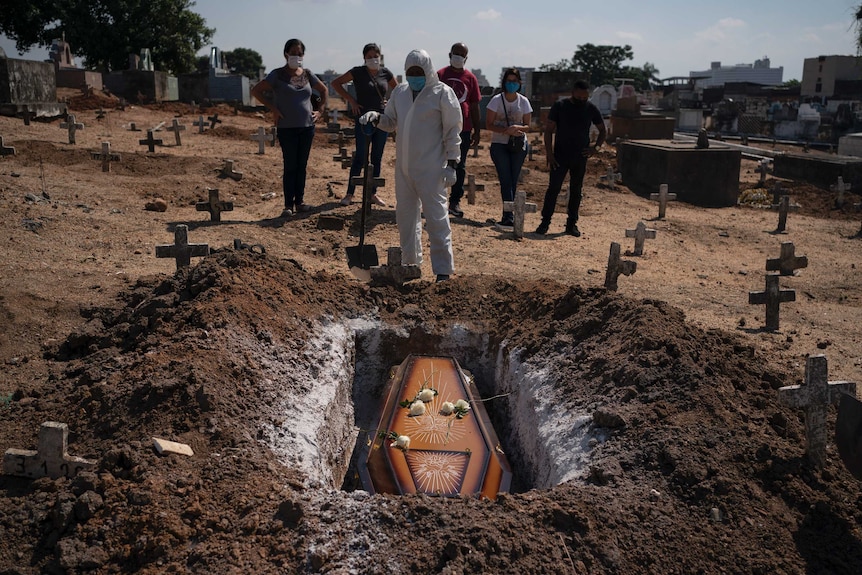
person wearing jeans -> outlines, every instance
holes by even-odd
[[[492,132],[490,155],[497,172],[503,202],[514,200],[522,167],[528,152],[526,133],[530,126],[532,110],[529,100],[518,92],[521,86],[521,77],[518,68],[508,68],[502,76],[501,92],[489,101],[486,111],[486,128]],[[495,226],[502,231],[512,231],[514,224],[514,213],[504,209],[502,218]]]

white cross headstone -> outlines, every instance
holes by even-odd
[[[844,194],[851,189],[851,183],[844,183],[843,177],[839,176],[837,180],[837,183],[830,186],[831,191],[837,192],[837,196],[835,202],[836,207],[840,208],[844,205],[845,201]]]
[[[632,255],[639,256],[643,254],[645,239],[652,239],[656,238],[656,229],[648,229],[643,221],[639,221],[635,229],[633,230],[625,229],[625,236],[628,238],[635,238],[635,245]]]
[[[3,474],[32,478],[49,477],[53,479],[61,477],[73,477],[81,471],[94,469],[97,462],[79,457],[67,455],[68,433],[68,427],[65,423],[53,422],[44,422],[39,429],[37,451],[14,449],[7,449],[3,458]]]
[[[256,133],[251,136],[251,139],[258,142],[259,148],[258,154],[262,156],[265,152],[265,143],[269,140],[269,136],[266,133],[266,129],[262,126],[258,128]]]
[[[659,193],[650,193],[650,200],[658,200],[659,204],[659,208],[658,219],[665,219],[666,209],[668,201],[674,201],[678,198],[676,193],[668,193],[668,184],[661,184]]]
[[[503,202],[503,210],[514,212],[514,219],[513,232],[516,239],[524,238],[525,213],[537,213],[537,204],[526,202],[526,192],[522,191],[516,191],[514,202]]]
[[[91,152],[92,159],[100,159],[102,162],[102,172],[111,172],[111,161],[120,161],[120,157],[118,154],[110,152],[110,142],[102,142],[101,152]]]
[[[621,259],[621,248],[620,244],[616,242],[611,243],[604,287],[611,291],[616,291],[618,287],[618,279],[619,275],[632,276],[636,271],[637,267],[637,263],[633,261]]]
[[[76,122],[75,115],[70,114],[65,122],[63,122],[58,126],[62,129],[66,129],[68,132],[69,144],[76,144],[76,139],[75,135],[77,130],[85,128],[84,124]]]

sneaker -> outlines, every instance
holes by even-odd
[[[575,237],[580,237],[581,233],[576,224],[571,224],[566,226],[565,233],[569,235],[571,235]]]
[[[371,199],[371,204],[374,205],[382,207],[388,207],[387,203],[380,198],[377,194],[374,194]]]
[[[449,215],[454,217],[463,218],[464,212],[460,208],[459,204],[453,204],[449,206],[448,211]]]
[[[296,213],[299,213],[308,212],[311,210],[311,206],[307,204],[303,203],[295,205],[295,209]]]
[[[346,206],[351,205],[353,199],[353,195],[351,193],[350,195],[345,195],[340,201],[341,206]]]
[[[287,218],[293,215],[293,213],[291,209],[287,208],[281,212],[280,217],[283,218]]]
[[[495,229],[505,232],[514,232],[514,222],[509,220],[504,219],[494,224]]]
[[[450,279],[450,275],[444,274],[437,274],[436,279],[436,283],[447,281]]]
[[[547,234],[549,230],[549,223],[542,222],[537,228],[535,231],[536,234],[543,235]]]

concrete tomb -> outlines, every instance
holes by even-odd
[[[75,115],[73,114],[69,114],[66,121],[60,123],[59,127],[68,131],[69,144],[76,144],[76,131],[80,129],[84,129],[84,124],[76,122]]]
[[[226,211],[233,211],[234,207],[233,202],[227,201],[221,201],[219,198],[219,190],[217,189],[208,188],[208,201],[196,202],[196,211],[206,211],[210,213],[211,221],[217,222],[221,222],[221,212]]]
[[[807,440],[806,454],[814,465],[821,467],[825,464],[828,433],[826,418],[828,407],[838,403],[843,392],[856,397],[856,383],[846,381],[828,381],[828,365],[826,355],[815,355],[807,358],[803,385],[785,386],[778,390],[779,403],[786,406],[803,409],[805,414],[806,442]]]
[[[636,271],[637,267],[637,263],[633,261],[621,259],[621,248],[620,244],[616,242],[612,242],[611,244],[604,286],[607,290],[614,291],[618,290],[618,277],[621,275],[632,276]]]
[[[266,128],[262,126],[258,128],[257,132],[250,137],[253,140],[258,142],[258,148],[259,146],[258,154],[262,156],[265,152],[265,144],[270,138],[266,133]]]
[[[741,151],[722,144],[714,144],[706,149],[697,149],[695,141],[657,140],[630,140],[618,144],[618,164],[622,179],[631,190],[640,195],[647,195],[663,183],[671,186],[676,192],[680,201],[707,207],[724,207],[735,206],[738,198],[741,157]]]
[[[53,63],[9,58],[4,51],[0,48],[0,115],[14,117],[26,109],[40,117],[56,117],[64,115],[67,109],[66,104],[57,103],[56,80],[56,74]]]
[[[789,153],[775,154],[773,168],[774,176],[777,177],[807,182],[826,190],[841,177],[843,182],[849,183],[857,188],[862,187],[862,158],[849,156]]]
[[[635,229],[631,230],[627,229],[625,231],[625,236],[628,238],[635,238],[635,246],[632,255],[639,256],[643,254],[645,239],[652,239],[656,238],[656,229],[648,229],[643,221],[639,221]]]
[[[121,159],[120,155],[110,151],[110,142],[102,142],[101,147],[101,152],[91,152],[91,157],[94,159],[98,159],[102,161],[102,172],[111,172],[111,162],[116,161],[120,161]]]
[[[765,329],[771,331],[777,331],[779,328],[779,312],[780,304],[786,302],[794,302],[796,298],[796,294],[794,290],[781,290],[779,283],[779,276],[774,274],[769,274],[765,276],[766,287],[764,292],[749,292],[749,304],[766,305],[766,320]]]
[[[666,214],[666,209],[668,201],[677,201],[677,193],[668,193],[668,184],[661,184],[659,187],[659,193],[651,193],[649,197],[651,201],[658,201],[659,204],[658,219],[664,219]]]
[[[70,45],[65,40],[65,33],[61,38],[53,40],[49,53],[49,60],[55,66],[56,86],[85,90],[103,90],[103,77],[100,72],[82,69],[77,67],[74,62]]]
[[[171,126],[167,128],[168,131],[172,131],[175,135],[176,146],[180,146],[182,145],[180,132],[186,130],[186,126],[179,123],[179,119],[173,118]]]
[[[174,258],[176,262],[176,268],[186,267],[190,266],[191,261],[191,257],[201,257],[209,255],[209,248],[208,244],[188,244],[188,225],[181,224],[176,226],[175,235],[175,243],[172,245],[156,245],[156,258]]]
[[[62,477],[75,477],[80,471],[89,471],[95,469],[96,461],[68,455],[67,451],[68,439],[68,427],[65,423],[53,422],[45,422],[40,426],[37,450],[6,449],[3,459],[3,474],[32,478],[48,477],[55,479]]]
[[[143,48],[139,56],[131,53],[129,69],[107,73],[103,75],[104,83],[111,93],[131,101],[148,101],[152,102],[173,101],[179,100],[179,86],[177,77],[171,76],[164,72],[155,70],[149,48]]]
[[[510,211],[514,213],[514,218],[513,233],[515,238],[519,240],[524,237],[525,213],[537,213],[537,204],[526,201],[526,192],[522,191],[516,191],[514,202],[503,202],[503,211]]]
[[[475,175],[469,174],[471,175],[467,175],[467,200],[469,205],[474,205],[476,201],[476,192],[485,190],[485,184],[477,184],[476,181]]]
[[[5,146],[2,135],[0,137],[0,156],[15,155],[16,151],[14,147],[9,146]]]
[[[766,271],[779,271],[779,275],[784,276],[788,276],[795,275],[795,269],[804,268],[808,266],[808,258],[805,256],[795,256],[795,245],[791,242],[781,242],[779,259],[766,259]]]
[[[155,139],[153,135],[154,130],[147,130],[147,139],[139,140],[139,144],[148,146],[148,152],[153,154],[156,145],[161,146],[163,145],[163,140],[159,139]]]

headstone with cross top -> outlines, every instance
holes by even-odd
[[[844,183],[843,177],[839,176],[836,183],[830,186],[830,190],[836,192],[837,194],[835,202],[835,207],[840,208],[844,206],[845,200],[845,192],[851,190],[851,183]]]
[[[634,230],[626,229],[624,235],[628,238],[635,238],[635,243],[632,255],[637,256],[642,255],[645,242],[645,239],[652,239],[656,238],[656,229],[648,229],[643,221],[639,221]]]
[[[769,274],[765,276],[765,291],[761,292],[749,292],[749,304],[766,305],[766,323],[765,328],[770,331],[777,331],[779,328],[779,309],[781,303],[790,302],[794,302],[796,298],[796,292],[793,290],[780,290],[779,276],[775,274]]]
[[[206,125],[207,125],[202,115],[199,115],[198,120],[194,121],[193,122],[193,126],[197,126],[199,129],[199,133],[204,133]]]
[[[157,145],[161,146],[163,144],[163,140],[159,139],[155,139],[153,135],[153,130],[147,130],[147,138],[139,141],[139,145],[147,145],[149,154],[155,152],[155,146]]]
[[[206,211],[210,213],[211,221],[217,222],[221,222],[221,212],[226,211],[233,211],[234,207],[233,202],[227,201],[221,201],[219,198],[219,189],[207,188],[208,196],[208,201],[196,202],[196,211]]]
[[[37,450],[6,449],[3,459],[3,474],[31,478],[49,477],[55,479],[62,477],[74,477],[80,472],[95,469],[97,462],[79,457],[67,455],[68,437],[68,426],[64,423],[48,421],[42,424],[39,429]]]
[[[525,213],[537,213],[537,204],[526,201],[526,191],[516,191],[514,201],[507,201],[503,202],[503,210],[513,212],[514,216],[513,221],[513,233],[515,238],[519,240],[524,237]]]
[[[80,129],[84,129],[84,124],[76,122],[75,115],[71,114],[67,116],[67,120],[59,125],[60,129],[66,129],[68,133],[69,144],[76,144],[76,131]]]
[[[659,203],[658,219],[664,219],[666,214],[666,209],[668,201],[674,201],[678,198],[676,193],[668,193],[668,184],[661,184],[659,193],[650,193],[650,200],[657,200]]]
[[[253,140],[258,142],[259,149],[257,153],[262,156],[265,152],[265,145],[269,138],[266,133],[266,127],[260,126],[255,134],[250,137]]]
[[[776,259],[766,259],[766,271],[779,271],[780,276],[785,276],[794,275],[796,269],[808,267],[808,258],[805,256],[795,256],[795,245],[791,242],[781,242],[780,247],[780,257]]]
[[[100,159],[102,162],[102,172],[111,172],[111,161],[120,161],[121,159],[119,154],[113,153],[110,150],[110,142],[102,142],[101,147],[101,152],[91,152],[91,157],[94,159]]]
[[[0,136],[0,156],[15,155],[16,151],[14,147],[9,146],[5,146],[3,140],[3,136]]]
[[[173,118],[171,126],[167,128],[168,131],[172,131],[174,133],[175,137],[176,146],[180,146],[182,145],[180,132],[186,130],[186,126],[181,124],[177,118]]]
[[[191,257],[201,257],[209,255],[209,248],[208,244],[188,244],[188,225],[181,224],[176,226],[175,235],[175,243],[172,245],[156,245],[156,258],[175,258],[177,269],[190,266]]]
[[[467,176],[467,200],[469,205],[474,205],[476,201],[476,191],[484,191],[486,185],[482,184],[477,184],[475,176],[471,174]]]
[[[829,405],[838,403],[843,392],[856,397],[856,383],[847,381],[828,381],[828,363],[825,355],[814,355],[807,358],[803,385],[785,386],[778,390],[779,403],[788,407],[803,408],[805,416],[806,439],[807,443],[806,454],[815,466],[821,467],[825,464],[828,434],[826,417]]]
[[[637,267],[637,263],[633,261],[621,259],[621,248],[620,244],[616,242],[612,242],[611,244],[604,286],[611,291],[616,291],[618,288],[618,277],[621,275],[632,276],[636,271]]]

